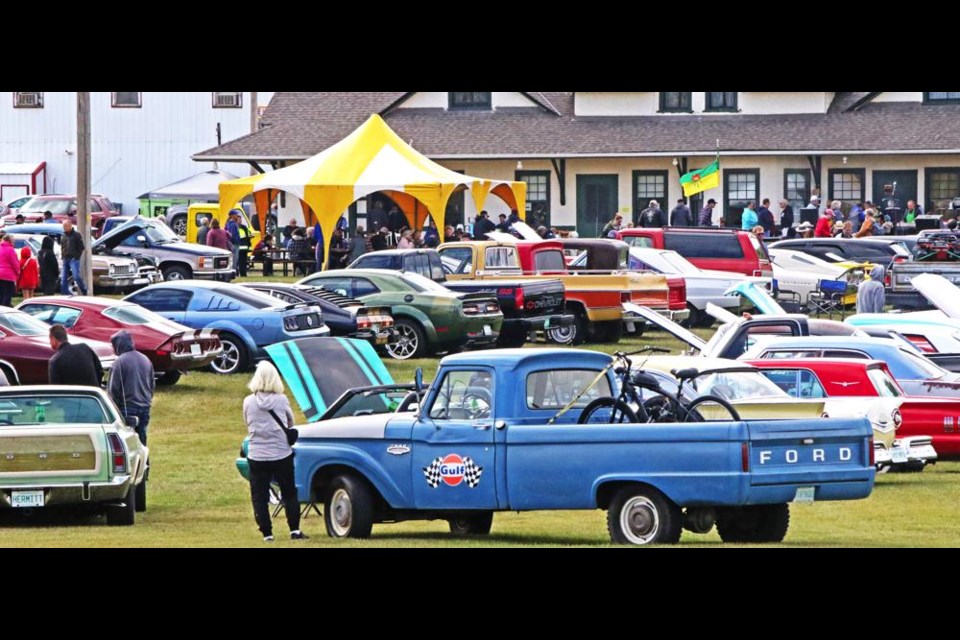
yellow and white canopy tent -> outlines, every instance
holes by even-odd
[[[441,234],[444,227],[446,206],[451,194],[468,189],[478,212],[490,194],[496,195],[523,218],[527,183],[471,177],[443,167],[415,150],[395,133],[378,114],[374,114],[343,140],[314,156],[293,165],[269,172],[219,183],[220,208],[225,213],[244,197],[253,194],[262,229],[271,202],[281,190],[301,199],[305,221],[309,225],[319,222],[327,243],[339,218],[351,203],[373,193],[382,192],[393,200],[403,212],[412,228],[420,229],[429,213]]]

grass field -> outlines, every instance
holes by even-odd
[[[58,546],[94,547],[214,547],[263,546],[252,517],[247,483],[238,475],[233,463],[246,430],[239,415],[248,375],[221,377],[206,373],[191,373],[172,388],[160,388],[156,395],[150,429],[153,468],[149,487],[148,512],[139,515],[136,526],[123,528],[107,527],[102,518],[42,517],[27,518],[4,513],[0,521],[0,547]],[[793,506],[792,525],[784,544],[803,546],[960,546],[960,529],[954,523],[960,501],[960,463],[941,463],[921,474],[881,475],[870,499]],[[604,513],[599,511],[497,513],[489,538],[452,539],[444,521],[376,525],[371,539],[364,541],[334,541],[325,535],[322,519],[313,513],[303,521],[302,528],[313,537],[307,541],[290,542],[282,516],[276,521],[277,547],[297,546],[392,547],[477,546],[609,546]],[[433,377],[437,360],[426,359],[399,364],[387,362],[396,380],[411,380],[414,368],[422,366],[427,380]],[[661,333],[648,333],[645,337],[624,340],[617,348],[631,350],[649,343],[679,349],[679,343]],[[704,536],[684,532],[681,544],[720,545],[716,532]]]

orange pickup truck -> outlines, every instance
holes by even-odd
[[[548,278],[562,280],[566,291],[566,313],[575,316],[575,324],[548,330],[547,335],[553,342],[579,344],[587,340],[602,342],[618,342],[626,324],[628,328],[643,326],[644,320],[623,307],[627,303],[645,306],[676,321],[682,320],[687,313],[685,295],[681,289],[677,294],[681,299],[672,302],[667,279],[658,274],[616,271],[602,274],[587,274],[570,272],[565,261],[562,243],[553,240],[531,241],[518,240],[514,242],[482,241],[443,243],[438,250],[449,280],[463,279]]]

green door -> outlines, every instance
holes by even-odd
[[[917,183],[918,179],[916,170],[874,170],[873,175],[873,181],[872,202],[883,210],[885,200],[892,198],[898,201],[901,209],[901,218],[906,209],[908,200],[917,201]],[[884,193],[886,184],[896,189],[893,194]]]
[[[599,236],[602,229],[614,216],[618,209],[618,175],[577,175],[577,231],[580,237],[595,238]]]

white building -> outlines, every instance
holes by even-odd
[[[106,195],[128,213],[137,209],[137,195],[196,173],[199,167],[189,158],[197,149],[234,139],[251,132],[256,105],[251,105],[251,92],[92,92],[91,97],[91,187],[93,192]],[[74,193],[76,189],[77,104],[75,92],[12,92],[0,97],[0,163],[16,163],[26,166],[36,166],[46,162],[46,193]],[[27,193],[29,180],[9,178],[0,185],[0,201],[9,201]],[[248,164],[221,165],[221,169],[245,176],[251,171]],[[266,105],[273,93],[258,93],[256,102]],[[40,193],[44,188],[41,180],[36,187]]]
[[[855,201],[879,201],[885,185],[897,183],[897,196],[904,202],[914,198],[928,211],[946,210],[952,198],[960,197],[960,93],[808,92],[307,92],[277,93],[264,114],[260,132],[193,155],[197,161],[248,162],[277,167],[309,157],[341,139],[373,113],[380,113],[394,130],[417,149],[450,168],[480,176],[528,181],[528,211],[542,211],[548,224],[592,235],[617,211],[634,216],[655,198],[668,213],[681,195],[680,174],[712,163],[719,139],[721,158],[721,186],[693,198],[694,213],[708,197],[718,201],[714,222],[723,214],[729,224],[738,222],[744,202],[770,197],[775,215],[780,197],[786,197],[797,209],[818,189],[825,198],[843,200],[845,208]],[[473,203],[455,195],[448,206],[447,221],[473,221]],[[499,213],[492,198],[488,210]]]

